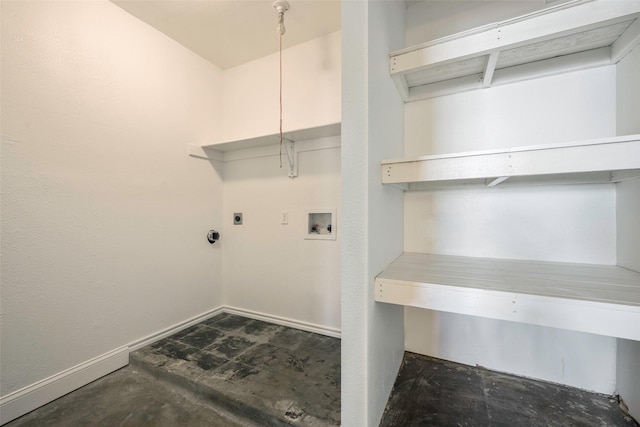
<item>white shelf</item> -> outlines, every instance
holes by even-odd
[[[412,159],[386,160],[382,162],[382,183],[398,185],[406,190],[414,190],[463,186],[481,186],[541,184],[596,183],[618,182],[640,176],[640,135],[622,136],[561,144],[520,147],[504,150],[481,151],[429,156]]]
[[[395,304],[572,330],[640,341],[640,273],[616,266],[479,258],[411,253],[404,253],[375,278],[375,301]]]
[[[406,102],[538,77],[617,63],[635,46],[640,42],[640,1],[575,0],[531,14],[468,31],[394,52],[390,53],[390,72],[402,97]]]
[[[211,149],[220,152],[225,152],[253,148],[262,147],[279,144],[280,138],[279,132],[271,134],[241,139],[224,141],[216,143],[189,146],[189,152],[190,156],[208,158],[209,156],[205,149]],[[306,128],[283,132],[284,139],[292,142],[321,138],[340,135],[341,131],[341,123],[332,123],[310,128]]]

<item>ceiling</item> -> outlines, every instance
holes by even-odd
[[[279,37],[277,31],[277,14],[273,6],[273,0],[110,0],[115,4],[221,68],[226,69],[277,52],[279,48]],[[283,38],[283,47],[287,48],[339,30],[341,25],[340,0],[288,0],[290,8],[285,15],[286,33]]]

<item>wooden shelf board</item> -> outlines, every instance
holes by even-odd
[[[640,2],[610,2],[602,0],[577,0],[513,19],[471,30],[390,53],[390,74],[393,78],[401,95],[406,102],[491,86],[495,82],[500,84],[615,63],[640,42]]]
[[[616,182],[640,176],[640,135],[623,136],[560,144],[519,147],[509,149],[480,151],[428,156],[409,159],[384,160],[381,165],[382,179],[383,184],[391,184],[402,185],[406,190],[441,188],[461,186],[530,185],[601,183]]]
[[[375,279],[375,301],[423,308],[566,329],[636,340],[640,341],[640,273],[617,266],[480,258],[411,253],[405,253],[398,258]]]
[[[267,146],[279,144],[280,139],[279,132],[271,134],[226,141],[215,143],[196,145],[190,146],[190,155],[197,157],[207,157],[206,150],[214,150],[220,152],[226,152]],[[329,124],[308,128],[287,131],[283,133],[284,139],[291,141],[299,141],[322,138],[326,137],[337,136],[341,134],[341,123],[331,123]]]

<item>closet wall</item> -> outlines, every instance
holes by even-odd
[[[640,178],[618,184],[617,193],[617,246],[618,264],[636,271],[640,271]],[[617,65],[617,131],[618,135],[640,133],[640,85],[637,77],[640,73],[640,47],[639,45]],[[617,350],[618,354],[617,363],[617,391],[623,398],[631,413],[636,419],[640,419],[640,388],[638,384],[640,380],[640,342],[619,339]]]
[[[405,192],[404,251],[468,256],[609,264],[616,264],[616,189],[614,185],[582,185],[578,186],[545,186]],[[405,107],[405,157],[572,141],[616,135],[616,66],[604,67],[409,103]],[[616,384],[616,340],[609,337],[411,308],[405,308],[405,329],[407,350],[465,363],[613,394]],[[422,9],[409,8],[413,22],[429,22],[430,16],[417,17]],[[407,27],[407,38],[417,38],[418,29]],[[522,13],[522,5],[516,5],[516,14]],[[458,15],[454,17],[462,21],[467,15]],[[477,17],[469,20],[478,26]]]
[[[376,303],[374,299],[374,279],[379,272],[402,252],[402,192],[398,189],[383,186],[380,181],[380,164],[383,159],[402,156],[403,104],[388,73],[388,53],[403,46],[404,31],[404,2],[371,1],[347,1],[342,3],[343,59],[342,198],[343,202],[342,271],[342,400],[341,423],[346,426],[378,426],[403,357],[403,312],[402,307]]]

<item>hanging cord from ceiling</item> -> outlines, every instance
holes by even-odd
[[[277,0],[273,3],[273,7],[276,9],[278,16],[278,25],[277,29],[279,36],[279,133],[280,143],[279,141],[280,151],[279,155],[280,163],[280,168],[282,168],[282,153],[284,137],[283,136],[283,107],[282,94],[283,90],[282,67],[282,48],[283,36],[286,31],[284,24],[284,14],[289,8],[289,4],[283,0]]]
[[[279,153],[280,161],[280,168],[282,168],[282,159],[283,137],[283,114],[282,91],[282,41],[283,35],[281,32],[279,36],[280,41],[279,56],[279,131],[280,143],[279,141],[280,149],[280,155]]]

